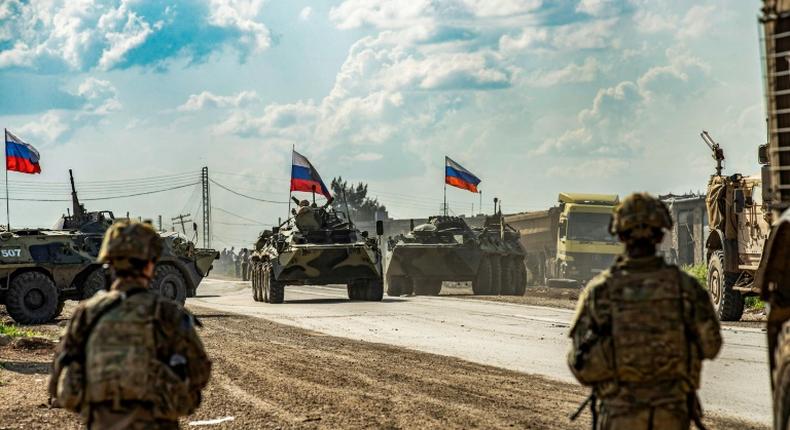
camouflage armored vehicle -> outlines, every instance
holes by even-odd
[[[293,217],[280,226],[261,234],[251,258],[253,299],[258,302],[279,303],[284,302],[284,290],[287,285],[317,285],[346,284],[350,300],[381,301],[383,296],[382,255],[379,248],[379,239],[369,237],[368,232],[362,232],[355,228],[343,213],[329,208],[331,200],[324,207],[307,206],[306,201],[301,202]],[[383,227],[380,221],[377,225],[377,236],[381,235]]]
[[[493,216],[486,217],[483,227],[474,229],[469,227],[463,218],[451,216],[434,216],[429,218],[428,223],[414,227],[409,233],[394,238],[390,245],[386,274],[387,295],[398,296],[405,294],[428,295],[439,295],[443,281],[472,282],[473,292],[477,295],[523,295],[526,287],[526,269],[524,263],[524,251],[519,242],[519,234],[504,222],[501,212]]]
[[[58,222],[55,229],[22,229],[0,232],[0,304],[4,304],[10,316],[16,321],[23,324],[35,324],[49,322],[60,314],[65,300],[80,300],[91,296],[100,290],[106,288],[108,276],[100,265],[95,262],[105,231],[115,219],[111,211],[87,212],[72,191],[74,214],[63,216]],[[151,287],[181,304],[189,296],[193,296],[202,278],[208,275],[217,252],[213,250],[195,248],[194,244],[176,233],[163,233],[163,256],[157,265]]]

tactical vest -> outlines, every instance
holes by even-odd
[[[125,402],[136,402],[148,404],[157,418],[175,419],[185,414],[191,404],[187,383],[157,356],[156,321],[159,300],[156,295],[147,293],[133,295],[101,317],[88,339],[85,351],[85,401],[90,404],[110,403],[116,408],[122,408]]]
[[[651,385],[674,381],[690,382],[692,370],[689,341],[687,334],[684,292],[679,271],[676,267],[666,267],[654,272],[642,273],[615,271],[610,281],[610,292],[613,356],[617,382],[626,384]],[[688,391],[694,388],[684,387]]]

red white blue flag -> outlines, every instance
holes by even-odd
[[[41,172],[39,161],[40,157],[38,151],[31,145],[17,137],[7,130],[5,130],[5,139],[6,167],[8,171],[13,171],[31,174],[36,174]]]
[[[476,193],[478,192],[477,185],[482,181],[462,166],[448,157],[446,157],[445,178],[445,183],[449,185]]]
[[[293,155],[291,185],[291,191],[315,192],[324,196],[330,198],[331,194],[325,185],[316,169],[312,165],[308,159],[294,150]]]

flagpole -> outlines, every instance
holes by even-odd
[[[444,190],[443,205],[443,215],[447,217],[447,193],[446,195],[447,187],[447,161],[448,157],[446,155],[445,158],[445,171],[443,175]]]
[[[291,191],[293,180],[293,171],[294,159],[295,145],[292,145],[292,159],[291,168],[292,172],[291,173],[291,181],[289,181],[289,190],[288,207],[288,211],[286,219],[291,216],[291,213],[292,189]]]
[[[5,164],[6,168],[5,173],[5,180],[6,198],[7,220],[7,230],[9,231],[11,230],[10,225],[10,209],[9,196],[8,173],[7,152],[8,134],[7,129],[4,128],[4,150],[6,153],[6,160]]]

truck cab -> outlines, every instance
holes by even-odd
[[[610,234],[609,227],[614,206],[619,202],[618,195],[608,194],[559,193],[559,221],[557,235],[557,267],[555,272],[558,278],[575,280],[584,283],[609,267],[617,254],[622,253],[623,248],[615,236]]]

